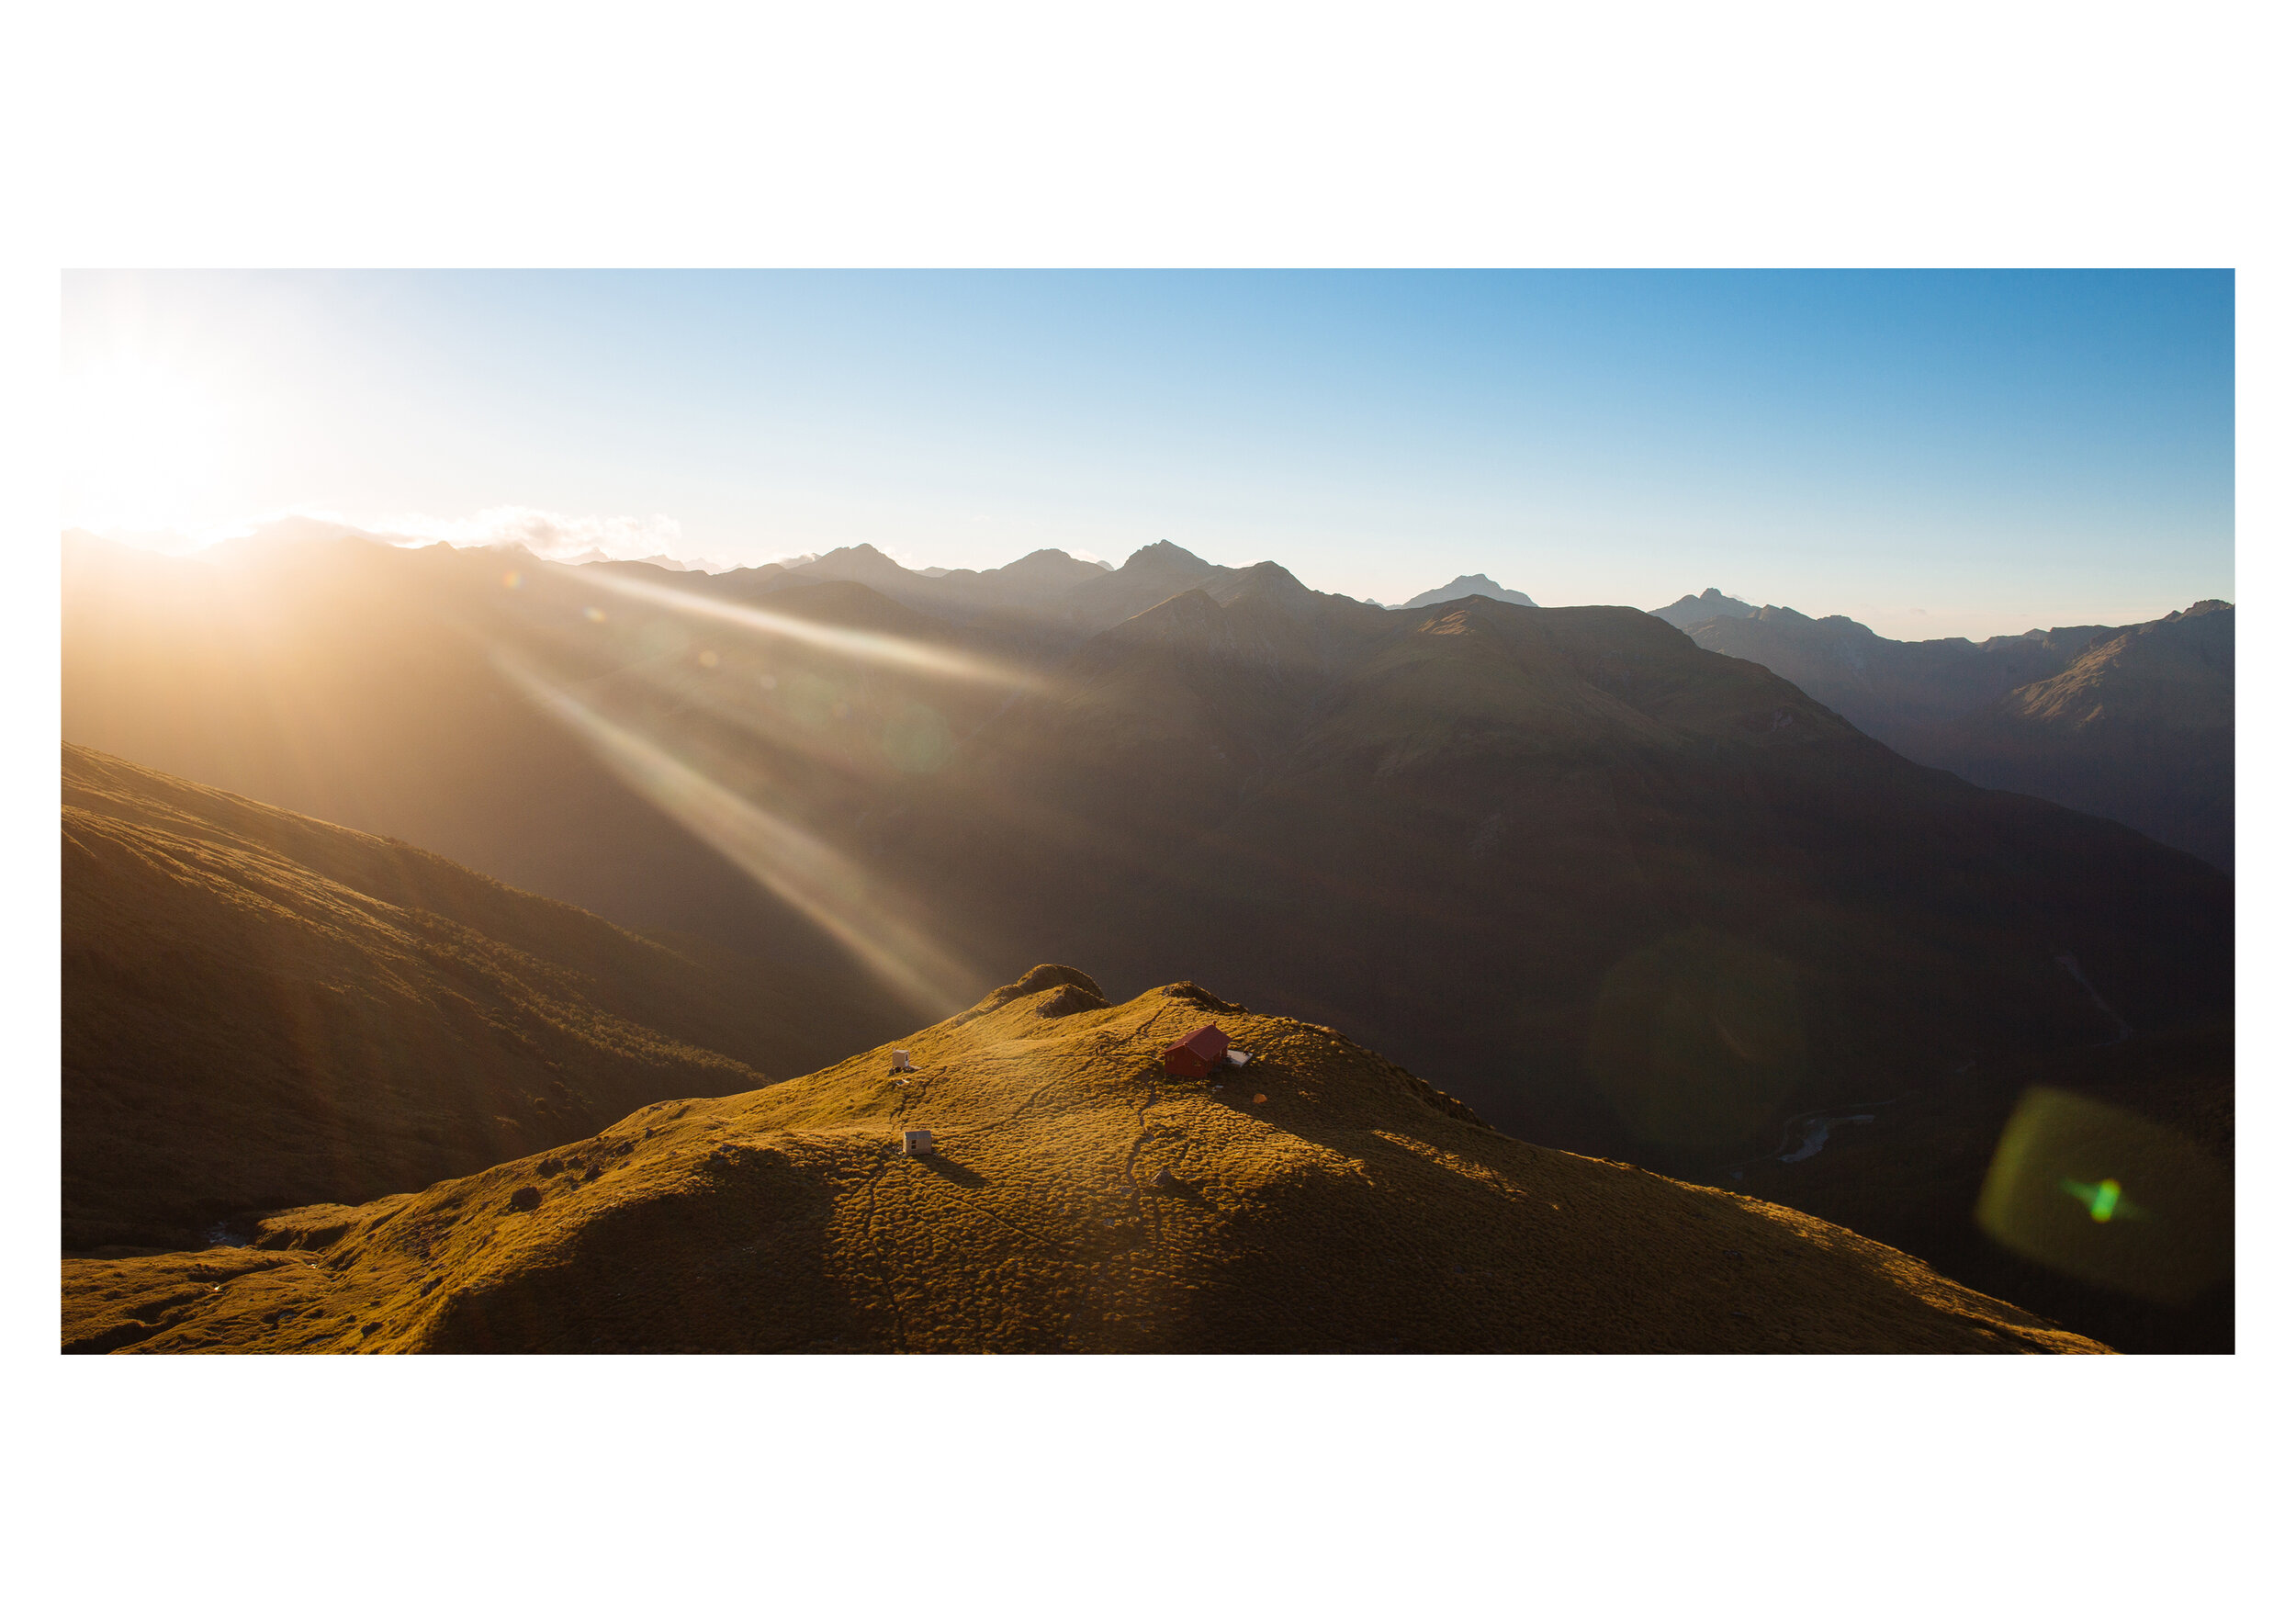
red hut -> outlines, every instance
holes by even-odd
[[[1223,1063],[1232,1042],[1216,1025],[1207,1025],[1189,1033],[1162,1052],[1162,1060],[1166,1075],[1190,1078],[1203,1078]]]

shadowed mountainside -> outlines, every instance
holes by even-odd
[[[727,1098],[660,1103],[585,1139],[409,1195],[285,1212],[266,1221],[255,1246],[63,1264],[62,1342],[72,1351],[2095,1351],[2099,1346],[1953,1283],[1903,1255],[1794,1211],[1505,1139],[1424,1084],[1328,1029],[1244,1012],[1184,983],[1110,1009],[1086,976],[1048,965],[904,1042],[918,1070],[898,1076],[882,1048],[793,1081]],[[1256,1057],[1213,1086],[1160,1077],[1158,1049],[1210,1018]],[[898,1134],[921,1126],[935,1134],[932,1155],[905,1157]]]
[[[1687,598],[1657,614],[1686,629],[1699,646],[1761,664],[1911,760],[1957,772],[1980,785],[2032,795],[2122,822],[2230,873],[2233,863],[2234,608],[2212,599],[2142,625],[2121,628],[2084,626],[1972,642],[1956,637],[1907,644],[1882,637],[1843,615],[1815,619],[1773,604],[1745,614]]]
[[[249,1210],[321,1199],[358,1200],[468,1171],[584,1133],[664,1096],[743,1088],[811,1065],[896,1025],[900,1015],[826,978],[670,948],[563,904],[523,894],[412,847],[282,812],[66,744],[62,770],[62,998],[63,1241],[66,1248],[194,1244],[208,1226]]]
[[[1975,782],[2033,795],[2119,820],[2231,872],[2234,863],[2234,610],[2222,602],[2205,601],[2162,619],[2096,637],[2068,667],[1933,730],[1915,742],[1919,754]]]
[[[1871,736],[1903,750],[1926,728],[1955,718],[2025,684],[2060,672],[2104,626],[2084,626],[1972,642],[1957,637],[1907,643],[1883,637],[1842,614],[1813,618],[1784,606],[1767,605],[1742,615],[1720,609],[1681,626],[1700,647],[1763,665]]]
[[[1926,1079],[1976,1054],[2042,1051],[2223,1011],[2229,997],[2230,885],[2204,865],[2112,825],[1912,766],[1761,667],[1708,653],[1653,617],[1626,609],[1534,610],[1474,598],[1409,614],[1326,608],[1260,565],[1261,581],[1225,603],[1186,592],[1086,643],[1042,692],[1022,695],[887,821],[885,853],[982,961],[1029,936],[1138,984],[1179,951],[1256,1005],[1350,1026],[1513,1133],[1567,1147],[1691,1169],[1718,1144],[1758,1138],[1786,1110]]]

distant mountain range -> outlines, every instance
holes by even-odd
[[[1817,619],[1773,604],[1755,611],[1710,589],[1653,613],[1687,631],[1701,647],[1764,665],[1869,734],[1915,761],[1956,772],[1985,786],[2033,794],[2127,824],[2230,871],[2233,864],[2233,608],[2212,599],[2134,627],[2072,626],[1972,642],[1960,638],[1897,643],[1843,615]]]
[[[552,567],[518,551],[399,549],[350,541],[246,550],[197,564],[74,543],[65,558],[64,735],[74,741],[329,820],[397,837],[636,929],[685,931],[794,971],[827,968],[929,1019],[963,1006],[1011,963],[1054,955],[1142,986],[1182,962],[1261,1008],[1350,1029],[1511,1133],[1697,1173],[1770,1133],[1784,1115],[1991,1054],[2043,1053],[2228,1011],[2232,887],[2221,873],[2120,827],[1910,764],[1786,680],[1630,609],[1542,609],[1476,596],[1401,611],[1310,590],[1275,563],[1226,569],[1160,543],[1113,569],[1043,551],[999,569],[925,576],[865,547],[711,577],[636,564]]]

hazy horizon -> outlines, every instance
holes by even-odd
[[[290,514],[419,538],[739,566],[867,543],[910,568],[992,569],[1044,547],[1112,564],[1162,538],[1221,565],[1276,560],[1315,589],[1391,603],[1478,572],[1545,603],[1661,605],[1707,587],[1910,639],[2148,620],[2207,596],[2233,599],[2230,273],[77,273],[65,276],[66,526],[175,552]]]

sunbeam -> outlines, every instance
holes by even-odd
[[[825,625],[746,604],[735,603],[615,575],[601,569],[584,571],[580,583],[686,614],[725,622],[760,636],[797,641],[862,662],[918,671],[932,676],[1014,689],[1038,686],[1037,677],[1019,666],[894,635]]]
[[[490,650],[493,666],[539,709],[580,739],[616,777],[837,940],[876,976],[923,1012],[939,1019],[966,1002],[978,989],[978,977],[970,975],[912,921],[915,910],[829,845],[737,795],[647,740],[602,716],[575,696],[538,675],[512,651],[498,645]]]

